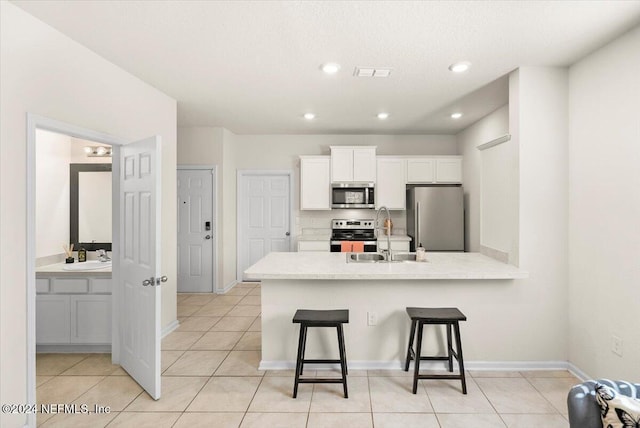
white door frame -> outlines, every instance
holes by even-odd
[[[51,131],[77,138],[89,140],[112,146],[112,195],[119,195],[119,173],[120,165],[119,161],[120,147],[128,142],[124,139],[27,112],[27,234],[26,268],[27,304],[27,403],[36,404],[36,366],[35,362],[36,348],[36,306],[35,275],[36,243],[35,228],[36,182],[35,178],[36,166],[36,129]],[[113,286],[112,295],[112,362],[119,363],[119,330],[117,326],[119,310],[119,289]],[[112,281],[116,281],[119,273],[118,257],[119,239],[119,225],[118,221],[119,203],[114,203],[112,209],[112,216],[114,220],[112,228]],[[27,425],[35,427],[35,414],[31,413],[27,417]],[[120,199],[114,197],[114,202]]]
[[[216,278],[219,272],[218,255],[217,247],[218,245],[218,199],[218,194],[217,190],[218,184],[217,165],[177,165],[177,170],[210,170],[213,178],[212,195],[212,210],[213,220],[212,224],[213,244],[212,262],[215,270],[212,276],[212,291],[215,293],[219,291],[216,287],[217,282]]]
[[[293,197],[294,193],[293,180],[294,175],[292,170],[237,170],[236,211],[236,229],[237,233],[236,238],[236,282],[242,282],[243,278],[240,263],[241,257],[240,250],[243,237],[241,225],[244,220],[244,213],[240,210],[243,193],[242,188],[242,184],[245,177],[265,175],[284,175],[289,177],[289,229],[290,233],[289,252],[293,247],[292,243],[295,241],[295,233],[292,229],[293,217]]]

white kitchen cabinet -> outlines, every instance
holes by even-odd
[[[112,316],[111,303],[111,278],[105,277],[75,277],[57,276],[53,273],[37,278],[36,313],[36,345],[106,345],[111,344],[111,324]]]
[[[309,251],[323,251],[330,252],[330,242],[328,236],[327,239],[321,240],[323,241],[318,240],[310,241],[298,241],[298,252]]]
[[[376,209],[384,206],[389,209],[406,210],[406,159],[401,157],[383,156],[378,156],[376,162],[376,195],[375,199],[376,203]]]
[[[331,146],[331,182],[376,182],[376,146]]]
[[[433,183],[435,180],[435,158],[412,158],[407,160],[407,183]]]
[[[407,184],[433,183],[452,184],[458,184],[462,182],[462,157],[458,156],[443,156],[439,157],[411,157],[407,159]]]
[[[300,156],[300,210],[331,210],[330,166],[330,156]]]
[[[457,157],[453,158],[436,158],[436,183],[462,183],[462,159]]]

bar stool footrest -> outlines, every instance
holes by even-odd
[[[313,383],[311,384],[320,383],[336,383],[340,384],[344,383],[343,379],[341,378],[310,378],[302,379],[302,378],[298,380],[298,383]]]

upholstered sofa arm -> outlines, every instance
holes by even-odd
[[[614,381],[603,379],[591,380],[577,385],[572,388],[569,393],[567,399],[569,420],[571,428],[603,428],[601,420],[600,409],[595,396],[595,386],[597,382],[608,386],[623,395],[640,398],[640,384],[618,381]]]

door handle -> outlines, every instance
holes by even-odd
[[[211,239],[211,235],[206,235],[205,238],[207,240]]]
[[[286,236],[290,236],[290,232],[286,232],[285,234]]]
[[[143,280],[142,285],[145,286],[149,286],[158,285],[162,282],[167,282],[168,278],[167,276],[162,276],[157,278],[151,277],[148,279]]]

